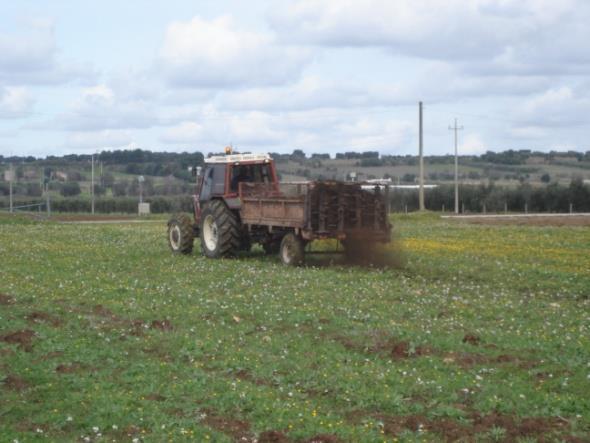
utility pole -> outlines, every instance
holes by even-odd
[[[459,198],[458,175],[458,131],[464,129],[461,125],[461,127],[458,126],[457,117],[455,119],[454,127],[449,126],[449,130],[454,130],[455,159],[455,213],[458,214],[459,212]]]
[[[424,173],[423,150],[423,103],[419,101],[419,211],[425,211],[424,196]]]
[[[14,172],[12,164],[12,162],[9,166],[9,170],[7,174],[5,174],[8,179],[9,183],[9,201],[10,213],[13,213],[13,190]]]
[[[94,185],[94,154],[92,154],[91,159],[91,212],[94,216],[95,210],[95,206]]]

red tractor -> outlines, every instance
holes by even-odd
[[[260,243],[267,254],[280,253],[281,260],[288,265],[298,265],[303,263],[306,245],[316,239],[336,238],[343,244],[345,253],[353,255],[360,249],[377,242],[389,242],[391,228],[387,215],[385,199],[378,186],[370,190],[363,189],[360,183],[325,181],[298,183],[279,183],[274,162],[268,154],[229,154],[206,158],[203,174],[196,172],[197,186],[194,198],[194,220],[185,214],[174,215],[168,222],[168,239],[171,250],[176,253],[192,253],[194,237],[200,237],[201,252],[208,258],[230,257],[241,251],[249,251],[253,243]]]

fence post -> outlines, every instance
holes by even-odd
[[[50,201],[50,196],[47,188],[46,195],[46,204],[47,216],[48,218],[51,216]]]
[[[485,215],[487,211],[486,210],[486,205],[484,202],[483,207],[483,214]]]
[[[446,212],[445,211],[445,206],[446,205],[442,204],[442,213]]]
[[[462,203],[462,211],[461,211],[464,215],[465,211],[465,205],[466,204]]]
[[[525,214],[528,214],[528,203],[525,202]]]
[[[406,203],[405,208],[405,214],[409,213],[408,212],[408,208]]]
[[[569,209],[570,214],[574,213],[573,212],[573,204],[571,203],[570,202]]]
[[[504,206],[504,212],[506,215],[508,211],[507,210],[507,204],[505,201]]]

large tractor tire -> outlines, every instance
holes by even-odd
[[[175,214],[168,222],[168,242],[171,250],[177,254],[190,254],[193,249],[194,238],[193,229],[193,224],[191,218],[185,214]]]
[[[218,258],[232,256],[239,250],[241,245],[240,224],[236,215],[220,200],[213,200],[206,205],[202,212],[201,217],[200,235],[201,243],[201,250],[204,255],[209,258]]]
[[[298,266],[302,264],[304,260],[304,243],[301,238],[293,233],[287,233],[283,238],[280,245],[280,257],[283,264],[290,266]]]

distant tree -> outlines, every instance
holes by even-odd
[[[61,188],[60,193],[65,197],[75,196],[80,194],[81,193],[81,189],[78,182],[67,182],[69,183],[64,183]]]
[[[40,184],[38,183],[27,183],[26,188],[26,195],[29,196],[34,197],[38,197],[42,196],[42,189]]]
[[[305,153],[300,149],[296,149],[292,152],[291,157],[291,159],[305,159]]]
[[[410,183],[414,183],[416,179],[416,175],[411,173],[407,173],[403,175],[402,180],[403,182]]]
[[[113,174],[106,172],[102,177],[102,184],[103,186],[108,188],[112,187],[115,181]]]
[[[546,173],[544,173],[541,177],[541,182],[545,183],[549,183],[551,180],[550,174]]]
[[[127,180],[122,180],[122,181],[114,183],[112,187],[113,196],[126,196],[127,194],[128,182]]]
[[[94,187],[94,194],[98,196],[103,195],[106,193],[106,189],[105,187],[100,185],[101,184],[95,184]]]

